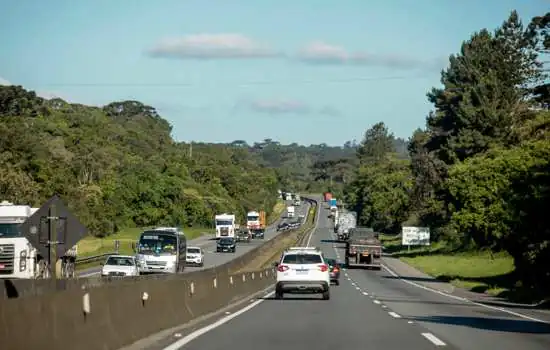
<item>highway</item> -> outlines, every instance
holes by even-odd
[[[443,348],[448,349],[479,350],[496,349],[502,350],[513,349],[550,350],[550,325],[526,319],[508,312],[466,301],[462,301],[404,282],[385,270],[379,271],[354,269],[344,271],[341,277],[341,285],[331,287],[331,299],[323,302],[318,295],[294,296],[286,295],[284,300],[274,300],[271,293],[250,302],[245,308],[225,313],[223,317],[208,322],[204,328],[190,330],[168,336],[140,349],[159,350],[195,349],[210,350],[227,349],[229,343],[242,350],[317,349],[402,349],[413,350]],[[343,257],[343,253],[331,243],[320,243],[324,239],[332,239],[325,210],[322,208],[318,228],[311,240],[311,244],[322,248],[327,257]]]
[[[235,253],[216,253],[216,241],[213,235],[205,235],[189,241],[187,243],[188,247],[194,246],[202,248],[205,254],[203,267],[186,267],[186,272],[190,272],[199,270],[206,269],[224,264],[244,254],[254,248],[275,237],[278,233],[276,230],[276,224],[281,220],[277,220],[274,225],[269,226],[266,230],[265,235],[265,239],[254,239],[249,243],[243,242],[239,242]],[[83,270],[78,273],[78,277],[90,277],[99,276],[102,268],[98,266]],[[301,202],[303,203],[296,211],[296,215],[306,215],[309,209],[309,204],[306,202]],[[287,201],[287,205],[291,205],[291,201]],[[286,210],[282,216],[286,217]]]

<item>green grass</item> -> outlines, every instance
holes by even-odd
[[[278,199],[273,209],[268,221],[268,225],[270,225],[274,223],[281,215],[285,209],[285,203],[282,199]]]
[[[505,253],[491,253],[487,251],[464,252],[455,250],[443,242],[435,242],[427,247],[407,247],[401,245],[401,236],[389,235],[381,235],[380,239],[386,252],[425,273],[439,280],[448,282],[457,287],[479,293],[484,293],[518,302],[531,302],[541,300],[542,296],[535,291],[522,288],[515,275],[513,258]]]
[[[458,287],[470,290],[474,292],[485,293],[496,296],[502,295],[509,292],[513,287],[513,280],[511,276],[514,270],[514,263],[512,258],[508,255],[504,253],[500,253],[492,255],[487,252],[463,252],[450,255],[446,254],[420,255],[408,257],[401,257],[400,259],[410,265],[440,280],[448,282]]]

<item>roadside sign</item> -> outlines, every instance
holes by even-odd
[[[31,216],[21,225],[21,232],[38,251],[43,257],[47,257],[50,247],[50,243],[56,244],[56,256],[61,257],[79,241],[88,234],[88,230],[66,207],[62,201],[58,196],[53,196],[45,203]],[[51,236],[56,237],[55,242],[50,242],[49,229],[50,219],[54,219],[56,232]],[[55,218],[50,218],[50,208],[55,207]]]
[[[402,245],[411,246],[430,246],[430,231],[428,227],[402,227]]]

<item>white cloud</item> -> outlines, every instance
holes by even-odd
[[[240,34],[226,33],[220,34],[197,34],[174,38],[167,38],[162,40],[149,50],[148,54],[153,57],[157,57],[181,59],[198,59],[200,60],[220,58],[226,59],[247,58],[265,58],[277,56],[279,54],[267,46],[250,38]]]
[[[11,82],[1,77],[0,78],[0,86],[8,86],[12,85]]]
[[[403,69],[434,68],[434,61],[426,61],[400,55],[376,54],[371,54],[364,52],[351,52],[342,47],[330,44],[320,41],[315,41],[301,48],[296,56],[299,61],[310,64],[354,65],[375,66],[381,66],[391,68]]]

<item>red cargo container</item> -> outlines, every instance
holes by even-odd
[[[322,195],[324,195],[324,201],[327,202],[332,199],[332,194],[330,192],[326,192]]]

